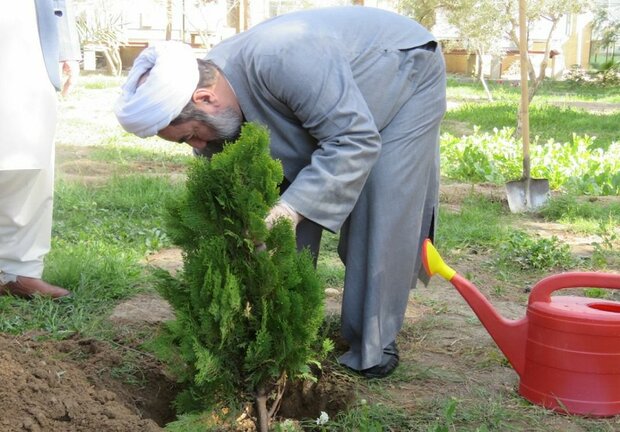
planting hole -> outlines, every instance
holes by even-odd
[[[300,420],[306,418],[318,418],[322,411],[326,411],[331,418],[335,417],[339,412],[344,411],[352,404],[355,399],[354,388],[351,381],[341,374],[339,374],[324,370],[317,382],[307,381],[299,381],[288,383],[278,415],[282,418],[288,418]]]

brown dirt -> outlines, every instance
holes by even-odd
[[[34,432],[107,431],[113,432],[157,431],[162,430],[158,423],[163,425],[174,417],[169,405],[176,391],[173,381],[166,377],[154,360],[147,358],[142,359],[142,367],[146,375],[143,385],[126,385],[112,376],[114,371],[123,368],[123,355],[109,344],[92,340],[72,340],[39,342],[27,336],[13,337],[0,334],[0,399],[3,408],[0,412],[0,429],[4,432],[30,431]]]

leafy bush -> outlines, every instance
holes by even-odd
[[[281,219],[268,231],[263,218],[279,198],[278,187],[283,175],[281,165],[269,156],[267,130],[249,123],[243,129],[239,141],[228,145],[210,161],[199,157],[190,166],[185,193],[169,205],[168,233],[173,242],[184,249],[184,270],[178,277],[162,274],[161,292],[174,308],[176,317],[159,340],[155,350],[168,361],[187,388],[177,399],[177,405],[181,412],[199,411],[219,406],[231,409],[255,400],[260,424],[265,420],[267,399],[282,390],[286,377],[310,376],[309,364],[321,354],[321,348],[317,349],[318,331],[323,319],[323,289],[314,270],[309,251],[297,252],[294,234],[288,221]],[[254,247],[260,243],[266,244],[264,249]],[[272,409],[280,402],[276,397]],[[275,415],[275,407],[268,415]]]
[[[549,270],[555,268],[567,268],[573,266],[573,260],[569,246],[560,242],[557,237],[534,239],[525,233],[520,231],[516,231],[511,234],[506,242],[500,245],[499,252],[499,262],[508,266],[517,266],[522,270]]]
[[[616,226],[620,226],[620,202],[607,201],[594,198],[590,198],[586,200],[580,200],[577,196],[568,194],[563,194],[556,197],[552,197],[540,211],[540,213],[545,219],[550,220],[570,222],[581,219],[585,219],[601,223],[609,221]]]
[[[480,133],[478,127],[474,127],[474,134],[458,138],[449,134],[442,134],[441,141],[442,172],[450,178],[471,182],[478,182],[503,183],[508,179],[514,179],[521,176],[521,157],[513,137],[514,129],[509,128],[495,129],[493,134],[485,133]]]
[[[580,85],[589,85],[605,87],[617,86],[620,82],[620,63],[615,61],[612,59],[598,65],[594,65],[595,69],[589,71],[579,67],[578,65],[572,65],[570,69],[565,73],[565,78],[568,82]]]
[[[576,194],[595,195],[620,195],[620,142],[613,142],[607,150],[594,147],[594,138],[573,136],[573,141],[569,143],[558,143],[551,140],[545,144],[534,149],[533,154],[540,165],[537,171],[539,176],[549,179],[552,186],[556,188],[560,187]]]
[[[606,151],[594,146],[595,138],[586,136],[582,137],[574,135],[571,143],[561,143],[550,140],[543,144],[533,143],[530,149],[532,178],[548,178],[552,190],[561,188],[573,193],[591,195],[620,195],[620,142],[613,142]],[[442,171],[447,177],[467,182],[488,182],[499,184],[522,177],[522,145],[514,139],[512,128],[495,129],[493,133],[480,133],[476,127],[473,135],[458,138],[448,134],[442,135],[441,143],[442,159]]]

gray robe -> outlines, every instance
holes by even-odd
[[[442,56],[430,33],[411,19],[376,8],[352,6],[309,10],[283,15],[264,22],[219,44],[206,56],[220,67],[234,90],[245,119],[265,124],[270,129],[272,157],[281,160],[289,185],[281,197],[307,219],[298,226],[298,242],[318,248],[322,228],[340,232],[339,253],[346,267],[341,333],[350,342],[350,351],[340,358],[341,363],[360,371],[380,363],[383,348],[395,340],[403,321],[409,290],[414,287],[420,268],[421,241],[432,234],[438,199],[439,169],[439,126],[445,110],[445,70]]]

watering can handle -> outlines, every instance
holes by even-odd
[[[568,288],[587,288],[620,289],[620,274],[588,272],[568,272],[545,278],[538,282],[533,288],[529,298],[529,304],[536,302],[550,302],[551,298],[551,293],[558,290]]]

